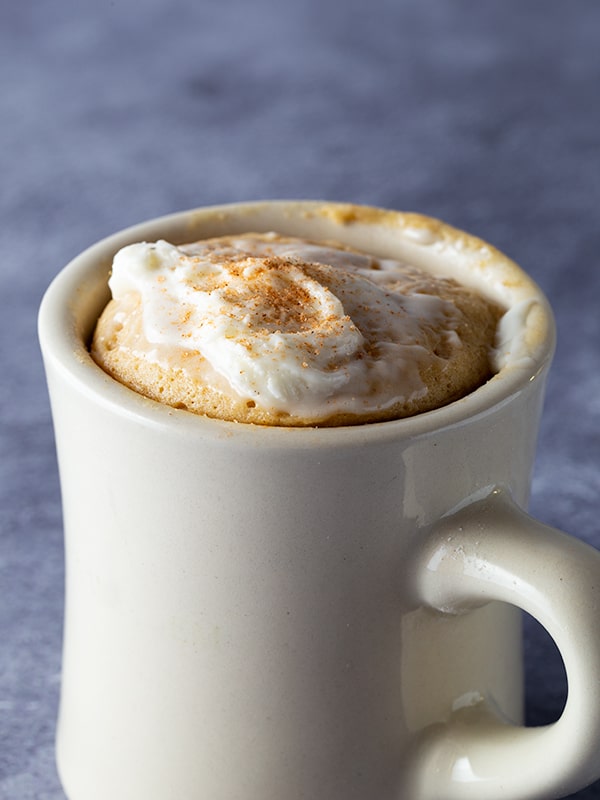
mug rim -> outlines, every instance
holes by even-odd
[[[551,361],[555,345],[555,325],[550,305],[538,285],[515,262],[482,240],[428,216],[344,203],[301,200],[265,200],[201,207],[154,218],[109,235],[81,252],[58,273],[43,296],[38,318],[38,335],[47,371],[51,365],[90,399],[101,405],[156,429],[167,429],[185,436],[213,437],[249,446],[295,447],[344,445],[376,440],[404,440],[467,423],[506,404],[532,382],[542,378]],[[470,261],[482,288],[494,290],[496,299],[533,300],[536,313],[527,317],[528,357],[501,369],[484,384],[458,400],[432,410],[399,419],[332,427],[272,426],[221,420],[168,406],[138,394],[107,374],[92,359],[87,345],[94,323],[110,296],[107,281],[113,255],[123,246],[141,240],[167,238],[177,244],[198,239],[206,227],[219,231],[205,236],[240,233],[258,226],[292,236],[296,225],[318,232],[314,239],[337,238],[351,245],[358,239],[387,240],[379,254],[384,256],[395,241],[417,255],[422,251],[448,264]],[[483,273],[490,270],[494,280],[490,282]],[[253,223],[252,228],[244,227],[245,220]]]

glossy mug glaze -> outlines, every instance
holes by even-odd
[[[600,633],[600,556],[587,545],[535,521],[525,514],[545,380],[554,345],[553,317],[539,288],[518,268],[487,245],[432,220],[413,215],[352,206],[305,202],[264,202],[199,209],[145,223],[98,243],[68,265],[49,288],[40,311],[40,335],[53,410],[63,499],[67,567],[63,678],[57,741],[59,771],[69,800],[301,800],[451,800],[560,797],[600,776]],[[480,288],[508,306],[525,308],[521,356],[475,392],[448,406],[407,419],[332,429],[263,427],[204,418],[150,401],[109,378],[90,358],[87,347],[96,319],[109,297],[106,284],[113,254],[126,243],[163,238],[175,243],[250,230],[334,240],[380,255],[425,264]],[[551,632],[565,661],[570,693],[561,719],[543,728],[524,728],[520,611],[525,608]]]

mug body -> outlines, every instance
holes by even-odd
[[[538,358],[494,377],[486,386],[447,407],[404,420],[333,429],[271,428],[212,420],[155,403],[116,383],[92,362],[86,345],[106,298],[106,280],[112,254],[125,242],[150,237],[189,239],[229,232],[260,228],[337,239],[390,254],[393,236],[380,219],[351,221],[318,213],[297,223],[299,204],[263,204],[231,207],[183,214],[110,238],[73,261],[48,292],[40,317],[40,332],[53,411],[63,499],[67,567],[63,675],[58,734],[59,769],[69,800],[201,800],[296,800],[319,797],[329,800],[385,800],[405,796],[406,757],[420,730],[482,700],[516,723],[522,717],[521,614],[509,605],[492,602],[469,613],[449,617],[421,607],[414,594],[414,554],[423,531],[447,513],[497,486],[504,486],[522,507],[527,502],[545,375],[552,351],[552,323],[545,306]]]

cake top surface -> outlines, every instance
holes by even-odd
[[[184,374],[198,383],[200,394],[210,385],[214,391],[261,413],[290,416],[303,422],[387,413],[402,416],[442,404],[471,389],[491,374],[498,309],[455,282],[392,259],[381,259],[331,243],[317,243],[271,233],[247,233],[175,246],[163,240],[128,245],[116,254],[109,283],[113,298],[113,331],[98,334],[94,350],[103,350],[100,336],[123,356],[125,351],[146,363],[153,362],[173,375]],[[133,305],[141,318],[128,334],[127,310]],[[118,331],[118,346],[111,338]],[[114,375],[131,385],[126,376]]]

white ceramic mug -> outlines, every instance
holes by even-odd
[[[551,314],[540,290],[511,261],[445,227],[412,215],[317,203],[275,202],[202,209],[152,221],[104,240],[75,259],[51,284],[40,311],[40,334],[52,402],[63,497],[67,568],[63,679],[58,732],[58,767],[69,799],[76,800],[450,800],[559,797],[600,776],[600,633],[600,557],[592,548],[535,521],[525,514],[544,384],[555,341]],[[475,285],[514,309],[524,332],[522,358],[470,395],[443,408],[404,420],[331,429],[268,428],[202,418],[143,398],[108,377],[91,360],[86,347],[97,316],[108,299],[107,278],[113,253],[127,242],[164,238],[176,242],[251,230],[339,240],[374,253],[421,263]],[[534,729],[522,727],[521,612],[524,608],[551,631],[565,662],[569,685],[567,705],[557,723]]]

